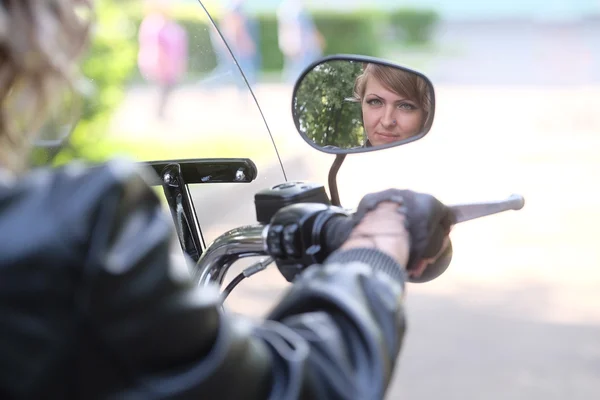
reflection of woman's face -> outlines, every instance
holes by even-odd
[[[424,116],[424,111],[417,102],[404,97],[387,89],[375,78],[372,75],[367,81],[364,95],[362,102],[363,124],[370,142],[373,146],[384,145],[397,141],[406,139],[416,135],[420,132]]]

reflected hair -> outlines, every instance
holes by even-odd
[[[28,155],[34,141],[36,132],[42,126],[58,95],[65,90],[72,90],[78,76],[77,61],[86,48],[90,29],[91,0],[0,0],[0,98],[3,106],[0,112],[0,166],[16,172],[26,168]]]
[[[427,81],[420,76],[414,73],[393,67],[371,63],[368,63],[364,66],[362,74],[357,77],[354,87],[353,101],[361,103],[364,97],[368,80],[372,77],[376,79],[388,90],[416,102],[425,113],[425,117],[423,121],[422,130],[430,128],[431,122],[431,93]]]

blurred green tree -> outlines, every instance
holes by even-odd
[[[302,131],[315,143],[320,146],[333,146],[341,148],[350,148],[364,145],[364,138],[360,103],[352,101],[355,80],[362,73],[363,63],[345,60],[334,60],[320,64],[303,77],[294,99],[294,107],[295,117]]]
[[[426,45],[432,41],[433,33],[439,23],[440,17],[434,10],[426,10],[406,8],[402,8],[389,13],[388,17],[389,22],[396,31],[398,37],[402,37],[404,42],[409,45]]]
[[[61,147],[35,149],[32,156],[32,163],[37,166],[50,164],[57,165],[66,163],[74,159],[82,159],[93,162],[103,161],[115,152],[114,145],[104,136],[113,112],[125,96],[125,83],[135,70],[137,61],[137,32],[128,14],[123,11],[120,0],[99,0],[95,2],[96,12],[96,20],[93,28],[90,47],[81,64],[89,91],[84,97],[80,116],[68,141]],[[67,114],[72,110],[62,110]]]

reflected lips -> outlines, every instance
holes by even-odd
[[[376,132],[375,135],[379,137],[382,140],[388,142],[393,142],[398,140],[401,139],[401,136],[395,135],[390,133],[386,133]]]

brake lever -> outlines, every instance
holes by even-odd
[[[466,204],[449,206],[450,210],[455,214],[455,223],[456,224],[483,217],[510,210],[519,210],[523,208],[525,203],[524,197],[520,195],[514,194],[505,200],[488,202]]]

